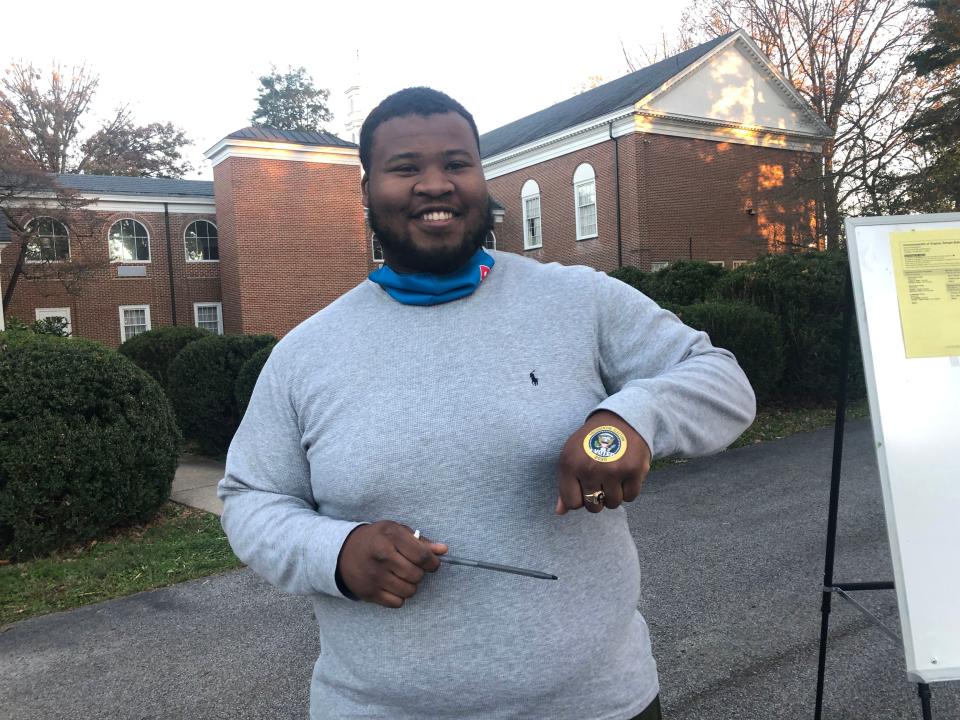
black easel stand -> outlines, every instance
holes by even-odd
[[[896,642],[900,643],[900,637],[883,625],[880,620],[852,598],[848,593],[858,591],[894,589],[894,583],[890,581],[836,583],[833,579],[839,497],[839,490],[847,397],[847,382],[853,318],[853,303],[851,278],[848,270],[845,278],[844,303],[840,366],[838,381],[827,535],[821,608],[821,621],[815,713],[815,720],[821,720],[822,710],[829,618],[834,592],[850,603],[877,625]],[[918,682],[918,692],[921,702],[923,720],[932,720],[929,684]]]

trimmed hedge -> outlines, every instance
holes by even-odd
[[[168,367],[179,352],[190,343],[212,335],[210,331],[191,326],[168,326],[145,332],[134,336],[120,345],[119,352],[127,357],[157,380],[164,389],[168,384]]]
[[[244,336],[238,335],[213,335],[188,344],[172,361],[168,370],[168,393],[185,437],[198,443],[202,452],[213,455],[225,453],[241,419],[235,395],[235,387],[239,373],[245,362],[261,349],[278,341],[271,335]]]
[[[234,390],[240,420],[244,416],[257,380],[273,349],[275,343],[256,351],[242,366],[238,375]]]
[[[149,521],[169,496],[179,455],[181,438],[168,400],[158,384],[126,358],[106,347],[90,341],[45,335],[0,333],[0,558],[24,560],[104,535],[114,527]]]
[[[715,289],[719,281],[728,273],[724,268],[701,261],[677,261],[658,271],[647,273],[635,267],[627,267],[612,271],[610,275],[627,283],[638,289],[659,304],[689,305],[717,298]]]
[[[683,322],[696,329],[706,332],[714,345],[731,351],[748,377],[759,401],[769,398],[782,378],[784,370],[784,350],[779,321],[774,315],[745,303],[735,302],[708,302],[689,306],[675,311]]]
[[[785,371],[779,394],[788,399],[827,401],[835,397],[839,369],[842,323],[844,279],[848,269],[846,252],[840,250],[787,255],[771,255],[730,272],[717,286],[718,293],[725,298],[749,303],[775,315],[780,321],[785,353]],[[850,360],[849,397],[854,398],[865,396],[865,385],[857,335],[855,329]]]

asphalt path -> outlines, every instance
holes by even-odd
[[[832,432],[824,429],[673,466],[652,473],[640,499],[628,509],[644,572],[642,608],[651,628],[666,720],[757,720],[813,717]],[[0,631],[0,718],[17,720],[100,719],[306,719],[310,673],[319,648],[313,614],[305,599],[282,595],[244,570],[9,625]],[[916,688],[905,679],[902,650],[846,603],[835,602],[831,625],[824,719],[900,720],[921,717]],[[836,572],[837,581],[890,579],[892,575],[878,479],[868,423],[860,420],[847,426]],[[934,719],[960,719],[960,683],[932,685]],[[899,632],[893,591],[857,594],[888,625]]]

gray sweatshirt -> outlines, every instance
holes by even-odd
[[[501,251],[494,268],[472,296],[433,307],[402,305],[368,280],[298,326],[276,346],[257,383],[248,409],[230,448],[219,494],[224,502],[223,526],[237,557],[282,591],[312,596],[322,645],[311,686],[311,718],[374,717],[393,719],[462,718],[627,719],[642,711],[659,691],[647,626],[637,609],[641,589],[638,556],[622,507],[593,514],[580,510],[556,517],[557,463],[563,444],[593,410],[604,408],[619,414],[648,442],[655,456],[708,454],[724,448],[751,423],[754,412],[754,395],[734,357],[627,285],[589,268],[546,265]],[[335,568],[343,541],[359,522],[397,520],[448,546],[451,554],[543,570],[560,576],[555,582],[444,564],[420,583],[417,594],[397,610],[344,598],[336,587]]]

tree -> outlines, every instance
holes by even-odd
[[[323,131],[323,122],[330,121],[333,116],[326,104],[329,98],[329,90],[316,88],[312,78],[303,67],[295,68],[289,67],[286,73],[280,74],[275,66],[271,66],[270,74],[260,77],[256,108],[251,119],[253,125],[289,130]]]
[[[51,279],[56,280],[69,292],[77,292],[85,276],[98,265],[85,250],[85,243],[89,238],[81,232],[71,234],[71,250],[69,258],[56,262],[41,254],[36,262],[26,262],[30,251],[39,241],[36,225],[25,224],[24,205],[39,198],[44,198],[45,213],[54,216],[71,213],[76,220],[75,227],[93,226],[92,214],[83,209],[90,202],[81,198],[75,192],[60,185],[54,176],[40,167],[31,155],[26,152],[10,136],[4,108],[0,106],[0,222],[5,222],[12,232],[14,259],[9,277],[4,286],[3,307],[8,307],[20,277]]]
[[[904,178],[904,191],[914,208],[929,211],[960,210],[960,0],[920,0],[917,5],[931,12],[922,47],[908,57],[918,75],[925,77],[933,76],[943,78],[942,91],[933,94],[925,101],[916,115],[907,125],[907,130],[927,161],[924,167]]]
[[[825,144],[814,181],[818,189],[821,217],[819,228],[831,247],[841,243],[842,219],[847,212],[883,213],[888,207],[889,176],[918,163],[905,127],[924,97],[939,86],[936,80],[917,77],[906,57],[917,49],[924,27],[919,9],[904,0],[694,0],[684,13],[682,36],[708,39],[742,27],[794,88],[811,105],[835,136]]]
[[[179,177],[191,171],[193,167],[182,159],[181,149],[190,142],[183,132],[169,123],[134,126],[128,107],[117,108],[114,116],[84,141],[80,137],[100,80],[85,66],[63,67],[55,64],[47,77],[31,63],[13,62],[6,70],[0,84],[0,118],[10,143],[42,170],[54,173],[80,172],[151,177]]]

